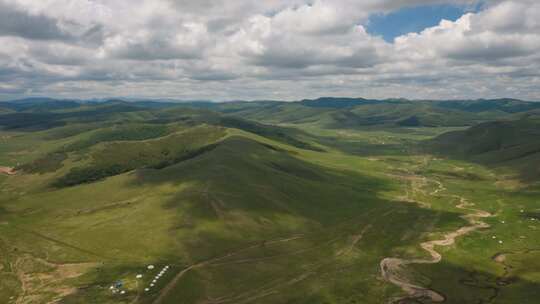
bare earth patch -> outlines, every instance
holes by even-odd
[[[15,168],[10,167],[0,166],[0,174],[13,175],[17,174],[15,173],[17,172],[13,169]]]
[[[66,296],[75,292],[77,289],[69,285],[66,281],[70,279],[78,277],[97,265],[96,263],[83,263],[57,264],[51,263],[43,259],[34,257],[30,255],[25,255],[16,260],[14,264],[14,270],[21,284],[22,291],[16,300],[15,304],[38,303],[56,303]],[[29,262],[35,265],[33,269],[26,266]]]
[[[504,263],[506,260],[506,254],[503,253],[499,253],[493,257],[493,260],[498,263]]]

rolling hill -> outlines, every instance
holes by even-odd
[[[488,165],[511,168],[520,171],[525,179],[533,178],[538,179],[540,176],[540,171],[537,166],[540,162],[540,116],[536,115],[527,115],[523,117],[515,120],[494,121],[480,124],[463,131],[456,131],[443,134],[429,142],[428,146],[432,149],[440,154],[445,156],[468,160]]]
[[[397,99],[376,100],[359,98],[323,98],[288,103],[271,101],[249,103],[245,102],[219,103],[207,104],[208,108],[228,114],[270,123],[291,124],[310,124],[332,129],[351,128],[360,128],[371,126],[441,127],[470,126],[478,123],[506,117],[516,113],[520,113],[540,109],[540,104],[510,99],[484,100],[427,101],[420,101]]]
[[[184,104],[118,101],[61,103],[42,112],[38,106],[13,107],[0,117],[0,302],[12,304],[51,303],[199,304],[278,303],[319,304],[364,303],[433,303],[432,299],[444,298],[447,303],[535,303],[540,285],[538,206],[539,191],[533,180],[516,185],[509,174],[499,174],[502,167],[510,173],[538,167],[538,118],[534,109],[473,111],[437,106],[435,102],[398,100],[394,101],[326,99],[288,103],[278,101]],[[439,126],[464,126],[480,122],[467,130]],[[493,113],[506,119],[485,122]]]
[[[25,121],[33,121],[36,126],[43,120],[52,121],[65,118],[76,114],[90,116],[110,114],[116,111],[126,112],[131,111],[164,110],[178,108],[188,108],[218,112],[231,116],[275,124],[310,124],[332,129],[349,128],[362,128],[368,126],[442,127],[471,126],[481,122],[504,118],[521,113],[540,110],[540,103],[530,102],[512,99],[472,100],[422,100],[388,99],[382,100],[358,98],[343,98],[323,97],[317,99],[294,102],[268,101],[247,102],[243,101],[225,102],[189,102],[129,101],[116,99],[106,100],[102,102],[59,100],[44,98],[34,98],[9,102],[0,102],[0,108],[18,112],[18,114],[0,118],[0,126],[10,127],[19,127],[18,123],[8,120]],[[90,113],[84,110],[90,108],[99,112]]]
[[[61,299],[62,303],[111,303],[126,302],[153,303],[157,298],[171,304],[178,301],[196,303],[227,289],[230,281],[220,279],[221,275],[229,274],[228,254],[244,248],[237,258],[272,257],[264,264],[261,275],[253,277],[250,265],[236,267],[235,276],[245,287],[238,286],[238,297],[249,299],[249,287],[268,284],[268,276],[301,277],[306,267],[316,271],[335,271],[348,261],[333,261],[334,251],[315,249],[328,242],[339,247],[347,247],[349,236],[365,226],[365,221],[349,221],[366,217],[371,213],[384,213],[393,208],[394,202],[377,197],[377,192],[391,189],[385,180],[359,172],[316,163],[300,155],[327,154],[296,138],[300,131],[255,123],[204,111],[185,109],[150,109],[134,112],[130,109],[101,112],[102,105],[97,108],[81,107],[81,113],[93,113],[95,120],[76,112],[50,118],[62,126],[49,125],[39,130],[23,126],[7,129],[13,136],[8,139],[3,155],[27,160],[17,168],[18,174],[2,181],[2,188],[6,191],[0,199],[1,244],[8,271],[2,273],[1,297],[7,299],[21,292],[43,302]],[[171,265],[175,274],[147,294],[136,288],[135,274],[145,273],[142,285],[153,284],[145,269],[148,264]],[[222,256],[225,264],[199,270],[192,277],[177,277],[181,282],[173,283],[183,267],[212,260]],[[428,211],[418,210],[413,206],[396,207],[404,211],[388,217],[404,224],[414,217],[428,218]],[[32,273],[47,277],[64,268],[69,269],[74,278],[60,274],[55,282],[43,285],[33,279]],[[116,296],[102,286],[121,279],[130,291],[124,298]],[[384,243],[371,245],[372,251],[384,253],[391,243],[408,243],[397,236]],[[288,284],[277,284],[273,289],[290,291],[289,298],[303,298]],[[362,290],[379,293],[374,284],[359,276],[355,281],[364,285]],[[331,291],[333,297],[360,297],[355,292],[345,295]],[[362,260],[366,268],[378,258],[374,256]],[[394,228],[381,221],[376,230]],[[77,291],[63,294],[62,290],[70,286]],[[324,281],[315,277],[314,286]],[[121,122],[117,120],[119,112],[124,114]],[[311,299],[320,297],[320,293],[313,293]],[[376,276],[377,268],[368,270]],[[448,215],[449,222],[457,219]],[[366,239],[375,237],[366,233]],[[318,266],[309,264],[317,260]]]

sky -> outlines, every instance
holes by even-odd
[[[540,101],[540,1],[528,0],[235,0],[0,0],[0,100],[38,96],[83,99],[117,97],[196,100],[294,100],[324,96],[340,96],[374,98],[449,99],[508,97]]]
[[[468,12],[472,12],[475,6],[443,4],[425,5],[418,5],[410,7],[405,7],[389,12],[382,12],[372,14],[365,25],[367,32],[376,36],[382,36],[387,42],[392,43],[396,37],[414,32],[419,32],[427,28],[436,26],[443,20],[455,21]]]

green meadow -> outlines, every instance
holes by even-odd
[[[531,122],[515,122],[516,128],[527,126],[529,142],[518,150],[504,150],[510,157],[497,158],[507,138],[515,137],[515,132],[493,139],[498,145],[484,144],[484,150],[465,145],[476,142],[475,133],[484,134],[456,121],[438,126],[406,125],[388,105],[378,109],[371,105],[351,111],[362,117],[385,116],[383,124],[335,124],[343,110],[297,105],[263,105],[234,104],[213,110],[182,107],[151,109],[121,104],[83,106],[79,108],[13,117],[22,113],[0,114],[0,166],[15,167],[16,175],[0,174],[0,303],[139,303],[143,304],[294,303],[434,303],[432,298],[411,293],[382,274],[381,263],[386,257],[409,261],[391,272],[396,281],[440,294],[446,303],[539,303],[540,289],[540,185],[526,164],[538,167],[534,134],[538,126]],[[414,260],[430,260],[430,254],[420,244],[446,238],[450,233],[473,224],[467,216],[482,211],[490,215],[474,219],[487,225],[459,236],[450,244],[434,248],[443,257],[439,263],[418,263]],[[421,121],[428,122],[448,112],[438,109],[424,112]],[[490,112],[467,120],[473,125],[494,114]],[[513,138],[507,145],[513,149],[522,144]],[[403,104],[405,115],[417,108]],[[452,146],[443,138],[454,139]],[[155,279],[165,266],[168,270]],[[473,128],[492,128],[481,124]]]

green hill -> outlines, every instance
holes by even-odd
[[[293,102],[267,101],[245,102],[241,101],[220,103],[210,102],[182,102],[178,103],[151,101],[142,101],[128,102],[120,100],[109,100],[102,102],[93,102],[44,99],[31,99],[0,103],[0,106],[18,112],[10,116],[0,117],[0,126],[7,128],[21,128],[30,120],[33,124],[33,128],[46,128],[45,121],[51,126],[58,126],[60,122],[77,115],[83,115],[101,120],[106,115],[111,115],[115,112],[121,113],[154,110],[166,110],[178,108],[189,108],[201,110],[210,110],[228,115],[274,124],[310,124],[332,129],[347,128],[360,128],[368,126],[441,127],[471,126],[481,122],[504,118],[517,114],[540,109],[540,103],[530,102],[512,99],[474,100],[422,100],[388,99],[382,100],[358,98],[344,98],[324,97],[316,99]],[[98,112],[88,112],[89,108]]]
[[[4,122],[9,125],[8,130],[21,130],[46,129],[40,133],[43,138],[56,141],[58,146],[41,157],[20,165],[19,169],[29,173],[42,173],[55,172],[63,167],[63,163],[70,157],[76,157],[75,163],[70,170],[53,183],[57,187],[69,186],[91,182],[140,168],[162,168],[196,156],[212,149],[227,136],[227,128],[240,130],[288,144],[298,148],[321,150],[310,143],[312,137],[294,129],[265,125],[233,117],[229,117],[205,110],[192,110],[179,107],[165,109],[152,107],[148,109],[139,108],[114,102],[110,103],[84,106],[75,111],[61,112],[54,112],[49,115],[43,115],[37,120],[34,115],[27,119],[17,120],[15,125],[8,119],[14,115],[6,115]],[[13,116],[13,122],[23,113]]]
[[[3,189],[9,189],[8,194],[0,198],[0,216],[2,241],[0,248],[10,254],[3,257],[19,272],[43,273],[45,277],[59,265],[78,265],[71,272],[85,274],[73,280],[60,274],[53,285],[18,285],[23,278],[6,274],[2,279],[0,297],[5,298],[19,294],[22,288],[41,302],[49,302],[66,286],[75,286],[77,291],[62,299],[62,303],[111,303],[126,302],[151,303],[161,295],[167,303],[196,303],[230,288],[231,281],[220,277],[233,275],[239,297],[269,283],[273,276],[285,278],[302,276],[305,271],[328,271],[347,266],[349,258],[335,259],[335,252],[348,249],[351,236],[365,228],[366,222],[382,216],[400,224],[396,226],[384,220],[371,224],[378,226],[365,235],[366,240],[375,239],[377,230],[405,229],[412,218],[420,218],[424,226],[431,213],[412,206],[401,206],[377,195],[396,187],[380,177],[339,166],[330,160],[321,164],[315,161],[314,154],[324,158],[327,153],[295,146],[296,142],[282,139],[295,138],[297,131],[263,125],[199,111],[169,109],[165,111],[149,112],[145,125],[135,121],[147,115],[139,115],[130,122],[102,127],[97,124],[78,123],[68,132],[72,117],[61,127],[38,131],[25,131],[10,139],[9,146],[21,153],[31,144],[36,152],[35,159],[21,166],[18,174],[3,181]],[[174,284],[173,277],[188,265],[218,257],[229,258],[228,253],[245,249],[235,259],[270,259],[259,266],[261,273],[253,277],[251,264],[239,265],[232,273],[226,265],[202,269]],[[409,243],[419,236],[405,239],[396,234],[383,243],[365,243],[370,251],[378,253],[357,260],[361,270],[377,275],[378,269],[370,266],[393,245]],[[140,284],[149,285],[151,279],[146,268],[147,264],[172,265],[172,273],[146,295],[134,279],[137,272],[146,274]],[[324,288],[332,298],[361,297],[362,292],[384,293],[367,277],[355,275],[353,281],[348,278],[339,279],[344,283],[362,285],[360,293],[352,289],[344,295],[328,286]],[[120,278],[131,292],[118,299],[107,287]],[[287,298],[301,300],[303,292],[287,285],[272,288],[287,290]],[[326,284],[323,278],[314,277],[311,286]],[[450,214],[445,216],[451,222],[458,219]],[[394,208],[401,210],[392,215],[386,213]],[[166,284],[173,284],[170,291],[164,292]],[[322,296],[319,292],[313,292],[311,299]],[[23,258],[27,268],[18,268]],[[81,264],[98,262],[100,266]],[[266,301],[277,301],[270,296]]]
[[[435,293],[449,303],[512,303],[535,304],[540,286],[540,251],[536,250],[540,234],[538,206],[539,188],[532,181],[517,183],[508,173],[518,171],[529,177],[538,167],[538,110],[521,112],[492,110],[476,111],[441,107],[430,101],[324,99],[291,103],[271,101],[254,102],[161,104],[153,101],[135,102],[112,100],[101,102],[77,101],[78,107],[52,107],[49,112],[18,108],[0,115],[0,303],[121,304],[249,304],[295,303],[299,304],[384,303],[395,301],[406,303],[431,303],[427,296]],[[463,126],[481,122],[468,130],[438,126]],[[483,122],[498,114],[506,120]],[[414,294],[400,286],[413,286]]]
[[[303,106],[319,108],[349,108],[361,105],[379,103],[385,102],[386,101],[363,99],[365,98],[344,98],[326,97],[322,97],[314,100],[303,100],[299,102]]]
[[[429,147],[439,153],[451,157],[469,160],[484,164],[509,168],[516,169],[522,173],[525,178],[540,178],[540,172],[538,166],[540,163],[540,116],[536,115],[527,115],[519,119],[506,121],[498,121],[483,123],[463,131],[450,132],[442,135],[436,138],[429,143]]]
[[[476,112],[474,113],[496,111],[510,113],[514,113],[523,112],[540,109],[540,103],[536,102],[530,102],[514,99],[494,99],[490,100],[482,99],[480,100],[469,100],[447,101],[440,101],[436,102],[437,106],[441,107],[461,110],[469,112]]]
[[[232,115],[270,123],[293,124],[309,124],[331,129],[350,128],[360,128],[368,126],[442,127],[469,126],[482,122],[508,117],[515,113],[522,113],[540,108],[540,103],[504,99],[498,100],[467,100],[445,101],[420,101],[397,99],[378,100],[358,98],[334,98],[326,97],[313,100],[303,100],[299,102],[235,102],[209,105],[210,109]]]

